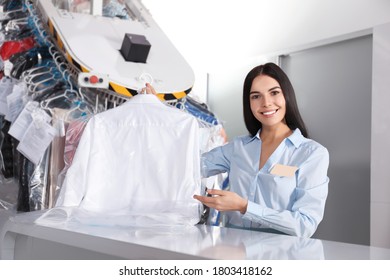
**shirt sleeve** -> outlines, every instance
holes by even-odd
[[[204,177],[208,177],[225,172],[229,172],[230,168],[231,157],[233,150],[233,141],[222,146],[217,147],[208,152],[201,154],[201,175]]]
[[[328,186],[329,180],[327,173],[329,162],[329,154],[326,148],[319,146],[309,154],[306,160],[302,163],[297,172],[297,185],[294,194],[295,198],[291,210],[275,210],[253,202],[248,200],[247,212],[243,215],[244,219],[259,223],[273,229],[292,235],[303,237],[311,237],[316,230],[324,215],[325,204],[328,192]]]

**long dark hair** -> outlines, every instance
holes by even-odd
[[[257,66],[248,73],[245,79],[243,87],[243,109],[245,125],[250,134],[254,136],[262,126],[261,122],[258,121],[253,114],[250,107],[250,92],[253,80],[258,76],[265,75],[275,79],[279,84],[283,93],[286,103],[286,109],[285,120],[288,127],[292,130],[299,128],[303,136],[308,137],[308,132],[299,112],[293,87],[288,77],[280,67],[273,63],[266,63],[266,64]]]

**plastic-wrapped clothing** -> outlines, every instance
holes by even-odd
[[[12,136],[8,134],[9,129],[11,125],[10,121],[3,120],[3,126],[1,130],[1,132],[3,136],[1,148],[2,161],[1,166],[1,171],[4,178],[10,178],[14,177],[14,154],[13,147]]]
[[[47,189],[48,173],[49,164],[49,160],[51,152],[50,149],[47,149],[41,161],[36,165],[34,170],[30,178],[29,185],[29,204],[30,206],[29,211],[36,211],[46,209],[48,208]]]
[[[17,211],[22,212],[30,212],[30,190],[29,185],[31,177],[35,169],[35,165],[29,160],[24,156],[21,153],[20,157],[19,176],[18,184],[19,182],[19,187],[17,203]]]
[[[14,54],[21,52],[26,51],[34,47],[35,43],[35,41],[33,37],[32,36],[30,37],[24,38],[18,41],[7,41],[2,44],[0,48],[0,55],[3,61],[7,60],[8,59]]]
[[[55,203],[55,197],[57,196],[58,188],[59,188],[58,177],[60,173],[63,169],[65,165],[64,158],[65,136],[57,135],[53,140],[49,148],[51,152],[50,153],[48,175],[48,183],[46,192],[47,194],[46,198],[47,200],[47,207],[50,208],[54,207]],[[64,124],[64,117],[68,111],[68,110],[57,108],[52,108],[52,124],[55,128]]]
[[[166,106],[160,102],[156,96],[139,94],[120,106],[92,117],[85,128],[72,163],[68,171],[59,195],[56,206],[67,207],[75,207],[83,212],[88,211],[94,219],[94,224],[104,224],[108,221],[112,226],[116,216],[120,225],[189,224],[194,225],[200,220],[201,204],[193,199],[193,195],[200,192],[200,175],[199,130],[197,121],[194,117],[175,108]]]
[[[103,6],[103,16],[110,17],[117,17],[123,19],[129,19],[129,16],[127,12],[125,4],[118,2],[120,1],[115,0],[111,0]]]
[[[64,159],[66,167],[70,167],[70,166],[72,162],[80,140],[88,120],[89,119],[77,119],[71,122],[70,122],[67,128],[66,133],[66,138],[64,152]]]
[[[63,160],[65,165],[58,176],[57,181],[59,190],[63,184],[66,175],[68,170],[71,165],[81,137],[88,120],[88,118],[84,118],[82,119],[77,119],[72,121],[66,126],[66,130],[64,152]],[[55,197],[58,197],[57,191]]]
[[[188,96],[187,95],[184,102],[185,103],[179,106],[184,106],[184,109],[194,116],[210,124],[215,125],[219,124],[218,120],[212,112],[208,110],[207,105],[203,103],[200,103]]]

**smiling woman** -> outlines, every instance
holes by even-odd
[[[274,79],[268,76],[260,75],[254,79],[250,93],[250,107],[256,118],[258,120],[266,127],[268,126],[270,127],[274,125],[281,124],[284,118],[285,112],[285,99],[282,93],[279,83]]]
[[[230,191],[216,190],[208,190],[209,196],[193,196],[209,207],[225,212],[226,226],[276,232],[305,237],[309,237],[313,235],[322,219],[327,196],[329,179],[327,173],[329,162],[329,155],[327,149],[318,143],[308,138],[307,130],[299,112],[293,88],[289,79],[280,67],[272,63],[268,63],[253,68],[245,78],[243,90],[243,102],[245,123],[250,135],[238,137],[231,142],[202,155],[202,175],[206,177],[228,171],[230,184]]]

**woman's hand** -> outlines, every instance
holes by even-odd
[[[211,197],[195,195],[194,194],[194,198],[198,200],[205,205],[211,208],[221,211],[238,211],[242,214],[246,213],[248,201],[235,193],[230,191],[218,190],[208,190],[207,193],[213,196]]]
[[[151,94],[157,95],[157,93],[154,88],[150,83],[146,83],[144,88],[141,91],[142,93]]]

